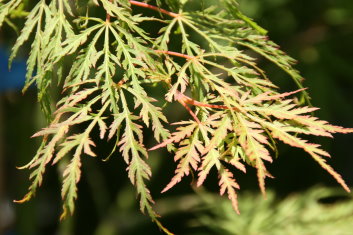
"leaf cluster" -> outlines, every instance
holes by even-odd
[[[311,106],[307,92],[301,85],[302,77],[293,67],[295,60],[287,55],[265,35],[266,31],[240,12],[236,0],[221,0],[219,5],[196,11],[187,11],[189,5],[199,1],[160,0],[155,3],[124,0],[104,0],[82,1],[54,0],[50,1],[40,0],[29,7],[24,26],[12,50],[10,64],[26,41],[32,43],[28,59],[25,90],[34,83],[38,90],[38,98],[49,125],[33,136],[42,138],[42,143],[33,159],[22,168],[32,169],[30,190],[20,202],[29,200],[42,183],[44,174],[49,164],[54,165],[62,161],[69,160],[63,173],[62,196],[64,202],[62,218],[74,212],[74,202],[77,197],[77,184],[80,180],[82,160],[87,156],[96,157],[93,130],[99,130],[99,138],[116,143],[111,153],[120,151],[127,166],[128,177],[135,187],[140,200],[141,211],[146,212],[165,232],[169,233],[158,221],[158,215],[153,208],[153,199],[146,185],[152,174],[151,169],[146,160],[150,151],[165,147],[172,153],[177,164],[175,174],[163,192],[172,188],[186,176],[193,172],[197,174],[197,187],[202,185],[212,169],[218,171],[220,194],[226,193],[231,201],[233,209],[239,213],[237,198],[238,185],[229,166],[245,172],[247,166],[256,167],[260,190],[265,194],[265,178],[272,177],[265,165],[273,161],[277,141],[302,149],[306,152],[326,170],[349,192],[349,189],[341,177],[326,162],[327,153],[318,144],[310,143],[301,136],[310,135],[332,137],[332,133],[349,133],[353,130],[332,125],[313,116],[312,112],[317,109]],[[299,87],[298,91],[281,93],[257,64],[255,58],[249,54],[248,49],[272,62],[287,73]],[[191,116],[169,126],[165,111],[145,88],[157,84],[167,103],[180,103]],[[23,7],[21,0],[10,0],[0,2],[0,26],[15,11]],[[151,128],[157,145],[148,149],[145,145],[144,128]],[[146,31],[145,25],[150,23],[160,26],[158,36]],[[155,13],[153,17],[134,13],[136,8],[142,8]],[[57,86],[62,93],[59,101],[54,100],[50,91]],[[301,101],[291,97],[296,94],[301,94]],[[52,110],[53,102],[56,102],[55,111]],[[176,51],[175,45],[181,45]]]
[[[296,194],[290,195],[282,199],[273,192],[269,190],[267,200],[261,200],[261,195],[248,192],[242,193],[239,202],[243,212],[241,216],[237,216],[232,213],[229,201],[220,200],[211,194],[203,194],[206,210],[197,211],[197,220],[212,231],[210,234],[260,234],[264,235],[271,234],[303,234],[307,235],[322,234],[337,234],[342,235],[351,233],[351,225],[353,222],[353,216],[351,212],[353,208],[353,202],[352,198],[345,194],[339,193],[337,188],[314,187],[307,191]]]

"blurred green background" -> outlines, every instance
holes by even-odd
[[[335,234],[349,235],[353,233],[353,211],[351,194],[344,193],[342,189],[330,188],[337,186],[335,180],[307,155],[302,151],[281,145],[279,158],[269,168],[270,172],[277,178],[267,181],[267,186],[270,191],[266,201],[258,195],[256,172],[248,168],[248,174],[234,174],[242,187],[239,196],[241,215],[239,216],[230,211],[228,202],[207,191],[216,192],[216,182],[209,182],[207,189],[192,189],[190,185],[191,177],[187,178],[173,189],[161,196],[160,192],[172,176],[175,167],[171,155],[156,151],[151,154],[149,161],[153,167],[154,171],[150,187],[157,204],[156,209],[163,215],[162,222],[176,234]],[[58,220],[61,208],[60,199],[60,181],[59,170],[53,166],[47,171],[43,185],[33,200],[23,205],[14,204],[12,200],[22,198],[28,186],[28,171],[20,171],[15,168],[29,161],[39,144],[37,140],[29,138],[33,133],[44,125],[33,89],[23,96],[15,85],[10,89],[0,89],[0,234],[12,235],[83,234],[107,235],[112,234],[159,234],[157,227],[145,216],[139,212],[134,190],[127,178],[125,171],[126,166],[119,156],[113,156],[110,161],[104,162],[87,157],[84,162],[82,179],[79,185],[79,193],[76,212],[73,217],[61,223]],[[306,79],[304,85],[309,88],[313,105],[321,108],[315,115],[334,124],[353,128],[353,0],[239,0],[241,9],[268,31],[271,39],[281,46],[283,50],[299,61],[297,67]],[[353,185],[353,152],[350,148],[353,144],[353,135],[336,135],[334,140],[321,138],[312,139],[323,145],[334,158],[328,161],[343,177],[349,185]],[[297,89],[290,78],[277,68],[260,57],[258,61],[277,85],[284,91]],[[1,47],[6,48],[14,39],[16,34],[6,27],[0,33]],[[105,154],[107,147],[103,142],[100,146],[100,151]],[[4,76],[0,76],[0,84],[5,85]],[[316,184],[324,187],[317,188]]]

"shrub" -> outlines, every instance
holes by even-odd
[[[256,168],[260,190],[265,194],[265,177],[272,177],[264,163],[272,163],[277,141],[303,149],[342,185],[345,190],[350,191],[343,179],[326,162],[325,158],[330,156],[320,145],[308,142],[301,136],[310,135],[332,137],[332,133],[349,133],[353,130],[332,125],[315,117],[313,113],[317,108],[311,106],[307,91],[302,85],[302,76],[292,67],[296,60],[288,56],[266,36],[266,31],[240,12],[236,0],[224,0],[206,5],[204,1],[172,0],[149,2],[117,0],[70,1],[66,0],[34,1],[8,0],[0,2],[0,25],[5,22],[14,28],[13,18],[25,18],[24,26],[12,50],[10,64],[26,41],[31,41],[31,47],[28,58],[25,90],[34,83],[37,87],[38,99],[49,125],[33,136],[42,138],[42,143],[33,159],[22,168],[32,169],[29,191],[20,202],[25,202],[32,198],[41,184],[48,164],[54,165],[61,161],[70,159],[63,173],[62,195],[63,201],[62,218],[74,212],[74,202],[77,197],[77,187],[81,174],[81,162],[85,156],[96,157],[93,130],[99,129],[99,138],[116,142],[111,152],[120,152],[126,164],[129,179],[135,187],[140,200],[140,209],[151,217],[164,232],[169,233],[158,221],[158,215],[153,208],[153,200],[145,182],[150,179],[152,172],[146,160],[149,152],[161,148],[166,148],[172,153],[177,164],[175,174],[162,192],[169,190],[185,176],[195,172],[198,186],[202,185],[212,168],[218,171],[220,194],[227,194],[235,211],[239,213],[237,199],[238,184],[233,176],[230,165],[245,173],[247,164]],[[281,93],[255,61],[258,56],[266,58],[288,74],[298,86],[299,90]],[[180,103],[191,117],[169,125],[164,107],[147,88],[153,86],[165,97],[166,104]],[[145,147],[145,128],[151,128],[157,145]],[[53,98],[56,88],[61,92],[59,100]],[[300,98],[290,98],[299,94]]]

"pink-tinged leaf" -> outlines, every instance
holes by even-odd
[[[212,149],[218,146],[224,139],[228,132],[232,127],[230,118],[227,115],[222,118],[223,119],[219,122],[219,126],[214,128],[217,128],[215,132],[214,130],[213,136],[212,138],[203,151],[202,154],[203,155],[207,153]]]
[[[241,104],[243,105],[252,104],[257,104],[268,100],[265,98],[268,98],[270,93],[272,92],[265,92],[263,93],[262,93],[254,97],[252,97],[248,99],[245,98],[249,97],[246,92],[245,95],[244,97],[243,95],[241,102],[242,100]]]
[[[318,155],[312,152],[310,154],[314,159],[316,161],[320,164],[321,167],[331,174],[342,187],[348,192],[350,192],[351,191],[345,182],[342,178],[341,175],[336,172],[331,166],[326,163],[325,159],[322,158]]]
[[[108,139],[110,139],[115,135],[117,134],[117,131],[123,121],[125,117],[123,113],[120,114],[115,116],[114,115],[114,120],[112,124],[111,124],[109,128],[110,130],[109,129]]]
[[[190,136],[198,125],[198,123],[190,121],[191,122],[176,123],[179,124],[189,124],[186,126],[181,126],[177,128],[175,132],[172,133],[172,136],[161,143],[149,149],[149,151],[150,151],[165,147],[166,146],[169,144],[173,143],[177,143],[181,141],[181,140]]]
[[[320,109],[321,108],[313,107],[303,106],[305,107],[301,107],[293,109],[291,111],[294,115],[298,115],[307,113],[311,113]]]
[[[52,163],[52,165],[56,164],[59,161],[69,152],[79,144],[79,142],[76,137],[75,135],[74,138],[67,138],[67,139],[64,143],[60,144],[61,148],[54,159]]]
[[[140,197],[140,209],[143,213],[147,210],[149,214],[153,212],[154,213],[151,204],[155,203],[154,202],[150,193],[149,189],[146,187],[145,180],[149,180],[151,175],[151,170],[147,163],[140,158],[136,151],[131,157],[131,161],[128,168],[127,169],[129,178],[133,185],[135,185],[137,192]],[[154,214],[153,217],[154,216],[158,216]]]
[[[184,93],[186,90],[187,86],[189,82],[189,79],[185,71],[187,67],[190,63],[186,63],[183,67],[183,69],[179,72],[177,82],[174,84],[166,95],[165,98],[168,102],[171,102],[174,96],[174,100],[178,100],[179,95]]]
[[[196,129],[194,134],[189,138],[191,139],[187,139],[181,142],[181,146],[176,153],[174,159],[175,161],[179,161],[179,163],[175,172],[175,174],[171,181],[162,191],[163,194],[165,192],[181,181],[181,179],[185,176],[189,175],[190,171],[190,168],[197,170],[198,166],[198,164],[200,161],[200,157],[199,152],[202,151],[203,146],[202,146],[200,141],[199,141],[197,136],[198,134],[199,129]]]
[[[319,136],[332,137],[331,133],[349,133],[353,132],[353,128],[345,128],[337,126],[330,125],[327,121],[320,120],[315,117],[307,115],[301,115],[318,110],[314,107],[302,107],[296,108],[295,104],[291,104],[291,100],[284,100],[280,103],[276,103],[271,105],[261,107],[251,106],[245,108],[245,110],[250,111],[257,112],[262,115],[273,116],[279,119],[285,119],[292,120],[302,125],[304,125],[307,130],[301,129],[302,130],[297,129],[297,132],[300,133],[309,134]],[[290,128],[295,131],[295,127],[291,126]]]
[[[146,93],[142,90],[141,92],[137,92],[136,90],[131,88],[127,88],[128,91],[135,96],[136,100],[135,105],[135,109],[141,105],[142,105],[140,113],[140,116],[147,127],[148,127],[151,120],[152,124],[152,131],[153,129],[155,139],[159,142],[161,138],[164,140],[168,138],[170,135],[169,131],[165,129],[162,123],[163,122],[168,122],[167,119],[161,111],[161,108],[153,105],[152,102],[155,102],[156,100],[147,96],[148,95],[140,94],[143,93]]]
[[[212,127],[214,129],[218,127],[219,127],[220,123],[220,121],[224,115],[224,111],[222,110],[223,111],[219,111],[209,116],[208,117],[206,122],[208,126]]]
[[[219,172],[220,179],[219,183],[220,189],[220,194],[223,195],[226,191],[228,195],[228,198],[231,200],[233,209],[239,214],[240,214],[238,206],[237,196],[236,189],[238,189],[240,188],[238,184],[236,182],[233,176],[233,175],[228,169],[222,168]]]
[[[136,185],[136,177],[141,177],[145,179],[149,179],[152,174],[151,170],[147,163],[144,161],[142,159],[138,154],[134,153],[131,160],[130,164],[127,169],[129,178],[132,184],[135,185]]]
[[[217,166],[216,167],[218,170],[221,166],[221,164],[219,160],[220,154],[218,153],[220,152],[215,149],[211,149],[203,158],[202,156],[202,164],[199,169],[197,184],[198,187],[202,185],[210,171],[213,166]]]
[[[94,92],[98,90],[98,87],[94,87],[94,88],[85,89],[78,92],[70,96],[66,101],[64,105],[59,108],[56,112],[59,112],[64,109],[68,107],[73,107],[77,104],[83,100],[84,100],[90,95],[94,93]]]
[[[315,144],[309,143],[305,140],[299,138],[286,132],[285,127],[285,125],[278,123],[280,122],[274,122],[276,123],[272,124],[266,122],[266,126],[271,130],[273,137],[278,139],[291,146],[301,148],[307,152],[310,153],[314,153],[318,154],[322,156],[330,157],[330,155],[325,151],[319,148],[320,146],[319,144]]]
[[[30,191],[35,192],[37,187],[38,187],[42,184],[43,174],[44,174],[46,169],[46,165],[52,160],[57,142],[61,140],[61,139],[66,133],[68,129],[68,127],[67,126],[63,126],[59,128],[58,127],[57,132],[49,142],[48,144],[41,146],[37,153],[34,161],[31,161],[31,163],[27,165],[29,169],[36,167],[38,167],[30,174],[30,179],[33,179],[32,183],[30,187]]]
[[[107,126],[105,122],[100,118],[98,119],[98,123],[100,131],[100,137],[102,140],[105,136],[105,134],[107,130]]]
[[[251,90],[248,90],[248,91],[244,93],[241,97],[239,101],[240,104],[244,104],[244,103],[247,99],[251,93]]]
[[[246,169],[244,164],[239,161],[239,159],[235,158],[230,159],[232,160],[226,161],[238,169],[245,173],[246,173]]]
[[[291,109],[295,107],[295,104],[289,104],[291,100],[287,100],[286,104],[287,103],[286,105],[284,101],[279,104],[275,104],[267,106],[261,107],[257,107],[253,106],[245,108],[248,111],[253,111],[257,112],[262,115],[273,116],[279,119],[289,119],[295,120],[298,118],[304,117],[302,116],[297,115],[301,113],[311,112],[317,110],[316,108],[309,108],[305,107],[298,109]]]
[[[121,150],[123,156],[126,163],[129,164],[130,162],[131,157],[135,154],[140,154],[138,153],[145,155],[147,158],[147,152],[144,146],[143,145],[143,141],[142,126],[139,125],[132,121],[140,119],[138,118],[140,117],[133,116],[135,115],[130,114],[129,110],[126,108],[123,113],[125,121],[125,129],[123,134],[118,144],[120,147],[120,152]]]
[[[141,119],[131,114],[128,108],[127,103],[125,99],[124,93],[120,90],[121,97],[123,105],[123,111],[122,115],[124,116],[125,126],[124,132],[118,144],[122,153],[123,157],[125,161],[128,165],[127,169],[129,178],[132,184],[134,184],[140,197],[140,210],[143,212],[147,211],[149,215],[153,218],[157,218],[158,216],[154,211],[152,207],[153,201],[150,192],[146,186],[145,180],[149,180],[152,173],[150,168],[147,163],[143,161],[142,156],[148,157],[147,151],[143,145],[143,140],[142,127],[133,121]]]
[[[261,159],[257,159],[256,161],[257,175],[259,183],[259,186],[261,191],[264,196],[266,196],[265,181],[265,179],[267,175],[267,171],[265,166],[262,160]]]
[[[92,151],[90,146],[94,146],[95,148],[95,143],[91,140],[88,138],[85,139],[81,141],[84,141],[83,144],[84,153],[90,156],[94,157],[97,155]]]
[[[80,149],[77,149],[74,156],[69,164],[64,171],[63,175],[64,179],[63,183],[62,188],[61,194],[64,201],[63,210],[63,214],[62,212],[61,219],[62,219],[66,216],[67,212],[68,212],[73,215],[74,209],[74,200],[77,199],[77,184],[80,180],[81,172],[80,167],[81,169]]]
[[[340,126],[330,125],[325,125],[324,129],[330,132],[331,133],[353,133],[353,128],[344,128]]]
[[[269,100],[276,100],[281,99],[288,96],[301,92],[305,90],[307,90],[307,88],[303,88],[290,92],[286,92],[281,94],[269,96],[268,99]]]
[[[318,118],[309,116],[299,116],[294,120],[302,124],[307,126],[311,129],[315,131],[316,135],[323,135],[323,136],[327,133],[353,133],[353,128],[344,128],[339,126],[331,125],[326,121],[322,120],[318,120]]]
[[[306,88],[303,88],[292,92],[288,92],[276,95],[268,95],[272,92],[265,92],[244,101],[243,100],[243,104],[256,104],[260,103],[264,101],[278,100],[291,95],[295,94],[304,90],[306,90]]]
[[[263,133],[263,131],[259,129],[254,129],[262,127],[258,124],[253,122],[247,121],[242,115],[238,115],[239,124],[237,127],[236,133],[239,135],[239,142],[242,147],[245,151],[245,153],[249,159],[255,163],[259,159],[263,159],[267,161],[272,162],[272,158],[269,152],[264,145],[269,145],[267,138]]]
[[[251,122],[245,119],[242,115],[238,114],[238,119],[239,121],[238,128],[236,131],[239,136],[239,142],[251,164],[256,167],[260,190],[265,196],[265,179],[268,173],[264,164],[263,161],[264,160],[272,162],[272,158],[269,152],[265,146],[269,144],[267,138],[263,135],[262,130],[256,129],[262,127],[257,123]]]
[[[54,134],[57,132],[57,128],[52,128],[48,127],[50,128],[45,128],[40,131],[39,131],[31,136],[31,138],[35,138],[36,137],[49,135]]]
[[[320,156],[324,156],[329,157],[330,155],[325,151],[319,148],[321,146],[317,144],[312,144],[295,136],[291,135],[285,131],[281,128],[283,126],[276,124],[278,125],[265,122],[263,120],[263,124],[269,128],[271,130],[273,137],[278,139],[291,146],[301,148],[312,156],[320,165],[322,167],[332,175],[336,180],[345,190],[349,192],[350,190],[342,178],[338,173],[334,171],[332,167],[325,163],[327,162]]]

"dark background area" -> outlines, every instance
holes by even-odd
[[[102,162],[97,159],[88,157],[84,159],[82,180],[79,184],[79,193],[75,215],[59,224],[59,216],[61,212],[59,170],[55,167],[49,167],[45,175],[44,182],[34,199],[24,204],[14,204],[12,200],[21,198],[27,191],[29,171],[20,171],[15,168],[27,163],[34,154],[39,143],[37,139],[30,139],[31,135],[45,124],[37,104],[35,90],[31,90],[23,96],[17,83],[9,84],[7,78],[7,68],[2,65],[0,79],[0,234],[28,235],[41,234],[158,234],[158,229],[147,216],[142,215],[139,211],[134,189],[130,184],[125,171],[126,165],[120,156],[114,156],[107,162]],[[290,55],[299,61],[296,67],[305,78],[304,86],[309,88],[313,105],[321,108],[315,115],[334,124],[353,128],[353,2],[349,0],[239,0],[242,11],[252,18],[260,25],[269,31],[269,37]],[[151,152],[149,161],[155,171],[149,186],[157,204],[156,209],[162,214],[165,225],[177,234],[212,234],[206,227],[197,225],[191,208],[199,206],[200,202],[190,185],[191,177],[186,178],[170,191],[161,196],[160,191],[169,181],[174,171],[175,165],[170,154],[160,151]],[[267,180],[267,187],[276,191],[278,195],[285,196],[293,192],[301,192],[315,185],[337,186],[336,181],[303,151],[280,145],[280,156],[268,168],[275,178]],[[328,161],[343,177],[349,185],[353,186],[353,154],[350,148],[353,144],[353,135],[335,135],[334,139],[316,138],[312,140],[319,143],[334,157]],[[259,57],[259,64],[268,72],[268,76],[284,91],[296,90],[295,85],[288,76],[273,65]],[[240,173],[235,175],[241,186],[240,198],[244,190],[259,193],[255,170],[249,169],[246,175]],[[8,27],[0,31],[0,41],[2,48],[6,48],[14,39],[15,35]],[[101,143],[99,147],[104,158],[109,144]],[[214,190],[216,183],[207,181],[210,190]],[[0,59],[3,64],[7,57],[4,51]],[[22,68],[24,62],[19,59],[18,70]],[[169,116],[175,116],[175,112],[172,108]]]

